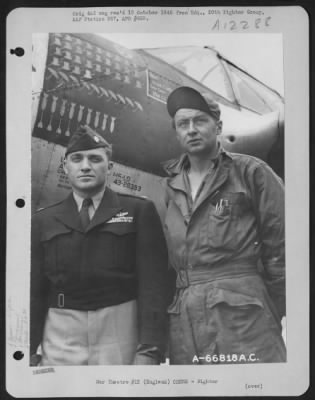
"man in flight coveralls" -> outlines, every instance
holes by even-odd
[[[170,263],[177,273],[175,298],[169,309],[170,317],[170,364],[258,363],[286,361],[286,351],[281,332],[281,320],[285,314],[285,252],[284,229],[284,190],[282,181],[265,162],[251,156],[227,152],[220,146],[218,138],[222,128],[219,105],[212,100],[207,100],[197,91],[188,87],[179,87],[168,96],[167,109],[173,120],[173,126],[184,153],[179,159],[168,162],[165,167],[169,176],[166,180],[166,203],[165,230],[168,244]]]
[[[166,337],[167,277],[167,249],[159,216],[152,202],[146,199],[113,192],[107,185],[107,179],[110,168],[111,146],[99,135],[88,127],[81,127],[70,139],[65,155],[64,168],[73,190],[65,200],[37,212],[32,219],[30,361],[31,365],[71,365],[158,364],[163,361]],[[41,343],[41,355],[36,354]]]

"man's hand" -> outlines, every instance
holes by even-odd
[[[134,365],[159,365],[160,363],[155,358],[141,354],[136,354],[135,357],[133,364]]]
[[[137,351],[134,358],[133,365],[160,365],[160,362],[162,358],[161,353],[158,347],[154,345],[143,344],[139,344],[137,348]]]
[[[30,366],[38,366],[42,358],[42,356],[38,354],[33,354],[32,356],[31,354],[30,361]]]

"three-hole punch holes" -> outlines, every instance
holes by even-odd
[[[235,136],[231,135],[230,137],[229,135],[229,141],[233,143],[235,140]]]
[[[20,199],[17,199],[15,203],[18,208],[23,208],[25,205],[25,201],[23,199],[19,198]]]
[[[25,53],[24,49],[20,47],[15,47],[17,48],[13,49],[10,50],[10,54],[15,55],[19,57],[22,57]]]
[[[18,361],[22,360],[24,356],[24,353],[21,351],[15,351],[13,354],[13,358]]]

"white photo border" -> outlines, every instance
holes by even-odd
[[[259,7],[270,19],[267,25],[261,27],[260,33],[279,33],[283,34],[285,115],[286,230],[287,320],[287,364],[224,365],[218,366],[170,366],[148,367],[134,366],[70,367],[36,368],[37,372],[29,366],[28,351],[30,243],[31,195],[31,70],[32,34],[48,32],[77,32],[136,33],[155,32],[180,33],[184,25],[186,33],[214,33],[209,30],[217,22],[212,18],[206,19],[195,16],[184,21],[182,16],[151,16],[149,22],[137,21],[131,26],[117,21],[104,23],[92,21],[78,23],[73,21],[73,12],[79,8],[17,8],[7,16],[7,49],[22,47],[25,51],[25,57],[7,56],[7,114],[6,137],[7,171],[7,247],[6,282],[6,389],[12,395],[18,397],[82,397],[127,396],[132,397],[161,396],[267,396],[271,395],[294,396],[304,393],[309,384],[309,72],[308,15],[302,7]],[[236,14],[222,17],[219,33],[228,33],[224,24],[233,18],[237,21],[235,34],[244,34]],[[246,14],[249,23],[248,34],[257,32],[255,25],[256,14]],[[187,378],[214,382],[195,384],[179,383]],[[249,7],[199,7],[203,9],[249,9]],[[19,361],[11,357],[15,351],[22,351],[26,356]],[[25,200],[25,207],[18,208],[15,203],[18,198]],[[139,384],[125,384],[121,382],[133,380],[140,380]],[[143,9],[160,9],[165,7],[139,7]],[[91,8],[81,8],[84,12],[96,10]],[[171,7],[176,11],[188,7]],[[117,384],[110,384],[109,380],[121,381]],[[14,341],[8,341],[13,330]],[[106,9],[120,9],[124,7],[111,7]]]

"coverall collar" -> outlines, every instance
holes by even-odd
[[[205,187],[201,195],[197,200],[193,207],[195,211],[205,200],[214,195],[227,179],[229,174],[229,162],[232,158],[228,152],[219,147],[219,151],[216,160],[217,165],[214,171],[214,176],[211,183],[206,183]],[[187,187],[185,183],[184,176],[184,171],[189,165],[189,161],[188,156],[185,152],[180,158],[176,160],[172,160],[168,163],[165,164],[165,168],[168,173],[170,177],[167,181],[169,186],[176,191],[181,191],[187,195]],[[177,196],[177,201],[175,201],[182,210],[183,205],[181,200]]]
[[[163,167],[164,169],[170,177],[175,176],[179,174],[184,170],[182,169],[187,169],[190,165],[189,158],[187,153],[183,153],[179,158],[169,160],[163,163]],[[220,158],[226,156],[230,158],[231,158],[230,154],[221,147],[220,143],[218,143],[218,152],[216,157],[214,160],[215,163],[218,163]]]

